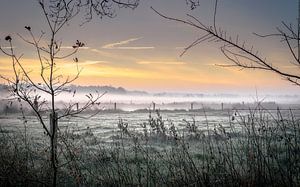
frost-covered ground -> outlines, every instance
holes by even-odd
[[[83,114],[79,117],[65,118],[61,119],[58,123],[61,132],[70,131],[75,134],[80,134],[88,132],[92,132],[95,136],[105,142],[110,142],[118,130],[118,123],[121,121],[128,124],[128,128],[132,131],[141,132],[143,124],[149,122],[150,116],[154,118],[159,118],[157,112],[144,110],[142,111],[120,111],[116,112],[112,111],[108,112],[101,112],[91,118],[89,114]],[[169,111],[163,110],[159,112],[159,114],[164,122],[164,125],[168,128],[173,124],[179,132],[184,133],[187,131],[187,123],[195,123],[198,129],[212,129],[220,124],[225,127],[229,126],[229,123],[233,124],[238,122],[242,117],[247,117],[253,110],[238,110],[234,109],[214,110],[208,109],[210,110],[197,110],[193,111],[181,110]],[[18,131],[23,132],[25,127],[27,132],[33,137],[38,139],[44,136],[44,130],[36,117],[32,115],[25,115],[25,119],[21,113],[16,113],[12,114],[0,114],[0,127],[10,132]],[[272,117],[277,118],[277,110],[266,110],[262,112],[271,119]],[[284,117],[289,117],[292,111],[288,110],[281,110],[281,114]],[[300,118],[300,109],[292,110],[295,118]],[[50,120],[45,117],[46,122]]]
[[[109,110],[103,111],[89,119],[87,113],[78,118],[65,118],[59,121],[58,161],[62,164],[59,177],[60,183],[65,185],[100,186],[185,186],[189,184],[197,186],[242,186],[245,182],[246,186],[299,186],[300,177],[298,172],[300,167],[299,158],[300,149],[299,128],[300,110],[266,110],[261,106],[247,110],[227,109],[202,109],[190,111],[186,110],[162,110],[158,113],[145,110],[133,111],[117,111]],[[44,131],[35,116],[26,114],[24,118],[20,113],[6,114],[1,113],[0,118],[1,158],[4,168],[10,168],[13,175],[16,170],[24,171],[19,177],[14,177],[5,170],[0,174],[8,178],[21,178],[20,181],[27,179],[25,174],[31,173],[34,177],[47,183],[52,180],[49,174],[51,168],[44,167],[49,158],[49,138],[42,132]],[[28,161],[27,155],[31,155],[30,160]],[[27,164],[33,162],[32,166]]]

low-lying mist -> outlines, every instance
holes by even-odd
[[[233,94],[211,93],[170,93],[166,92],[160,93],[150,93],[142,91],[128,91],[121,87],[117,88],[107,86],[103,87],[74,87],[70,87],[70,92],[64,92],[54,98],[58,108],[63,108],[70,103],[77,103],[80,105],[84,104],[88,99],[94,95],[98,94],[102,95],[99,105],[95,105],[91,110],[115,110],[130,111],[150,109],[173,110],[194,110],[206,108],[213,109],[239,108],[246,109],[250,108],[258,103],[262,103],[267,109],[276,109],[277,107],[286,108],[297,108],[300,101],[300,95],[266,94],[239,94],[231,93]],[[8,99],[9,95],[6,90],[2,89],[0,92],[1,99],[0,106],[0,110],[3,111],[4,109],[9,110],[8,108],[14,108],[18,110],[17,102],[12,102]],[[41,96],[39,100],[40,103],[44,98],[48,103],[50,100],[50,96],[45,94],[36,92],[37,95]]]

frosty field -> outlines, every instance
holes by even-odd
[[[59,130],[62,132],[67,131],[71,131],[76,134],[81,134],[91,132],[103,142],[110,142],[119,129],[117,124],[121,121],[128,124],[128,129],[137,132],[141,132],[143,124],[148,122],[150,116],[154,118],[158,117],[156,112],[152,110],[144,110],[142,111],[102,111],[91,117],[91,114],[83,114],[78,117],[64,118],[59,121]],[[169,127],[173,124],[176,128],[177,131],[184,135],[187,130],[187,123],[195,123],[198,129],[206,130],[208,129],[212,130],[215,127],[221,124],[225,128],[231,124],[239,123],[240,118],[249,116],[252,111],[247,109],[245,110],[231,109],[217,110],[211,109],[205,110],[200,110],[191,111],[183,110],[163,110],[159,112],[159,114],[167,127]],[[26,115],[24,119],[21,113],[17,114],[0,114],[0,127],[10,132],[18,131],[23,132],[26,126],[26,132],[30,134],[34,138],[39,138],[44,135],[44,131],[36,116],[30,115]],[[298,109],[290,110],[286,109],[280,111],[284,118],[289,117],[292,111],[295,118],[300,118],[300,110]],[[278,110],[274,110],[262,111],[263,115],[268,116],[270,120],[276,118]]]

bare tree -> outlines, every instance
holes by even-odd
[[[293,70],[287,70],[281,66],[277,66],[270,60],[265,57],[256,50],[255,47],[248,44],[239,38],[239,35],[231,36],[224,30],[216,24],[217,15],[217,11],[219,0],[214,0],[213,20],[212,24],[204,24],[200,19],[188,14],[186,20],[167,16],[153,8],[152,8],[157,14],[166,19],[184,24],[194,28],[201,33],[201,36],[195,40],[183,50],[180,56],[184,55],[188,50],[204,42],[215,43],[219,44],[220,49],[226,58],[233,62],[231,65],[218,65],[225,67],[237,67],[241,69],[258,69],[272,72],[280,76],[284,79],[300,87],[300,76],[299,72],[300,64],[300,1],[298,1],[298,12],[299,12],[297,25],[295,26],[291,23],[282,22],[282,26],[277,28],[277,32],[272,34],[262,35],[254,33],[257,37],[267,38],[272,37],[285,44],[293,61],[290,62],[286,61],[280,63],[285,64],[289,63]],[[199,0],[192,1],[192,3],[195,2],[199,4]],[[186,1],[190,3],[191,1]]]
[[[47,23],[49,33],[43,32],[37,36],[31,26],[24,26],[30,37],[26,38],[19,34],[18,35],[24,42],[30,45],[34,48],[39,64],[39,81],[33,78],[32,71],[24,66],[22,55],[16,54],[13,43],[13,37],[9,35],[4,38],[9,45],[8,49],[0,46],[0,51],[11,58],[13,77],[0,76],[3,79],[8,83],[11,95],[10,99],[15,99],[26,102],[34,112],[50,140],[50,154],[51,167],[53,172],[52,179],[52,186],[57,186],[57,172],[59,168],[57,160],[57,126],[58,120],[65,117],[75,116],[83,112],[96,104],[100,105],[99,100],[103,94],[98,93],[86,95],[87,99],[86,103],[79,107],[77,102],[70,102],[65,108],[61,110],[57,107],[56,102],[57,96],[64,92],[75,92],[75,90],[71,90],[67,87],[78,78],[82,70],[78,65],[79,59],[74,56],[80,48],[86,46],[83,42],[76,40],[71,47],[71,51],[65,51],[62,47],[62,41],[57,38],[57,35],[68,22],[82,11],[85,11],[84,23],[91,20],[94,14],[100,16],[115,17],[115,12],[117,7],[122,8],[122,7],[135,8],[138,4],[139,0],[51,0],[50,1],[38,0],[39,4]],[[72,57],[76,68],[76,72],[74,76],[67,76],[59,73],[58,71],[60,68],[59,64],[61,60]],[[47,122],[45,118],[45,114],[50,116],[50,127],[47,126]],[[48,100],[41,95],[46,95],[50,96],[50,100]]]

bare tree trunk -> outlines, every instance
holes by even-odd
[[[52,178],[52,186],[54,186],[55,187],[57,182],[57,167],[56,163],[57,159],[57,112],[56,114],[55,112],[50,114],[50,130],[51,138],[50,136],[51,153],[51,157],[50,157],[52,168],[53,175]]]

